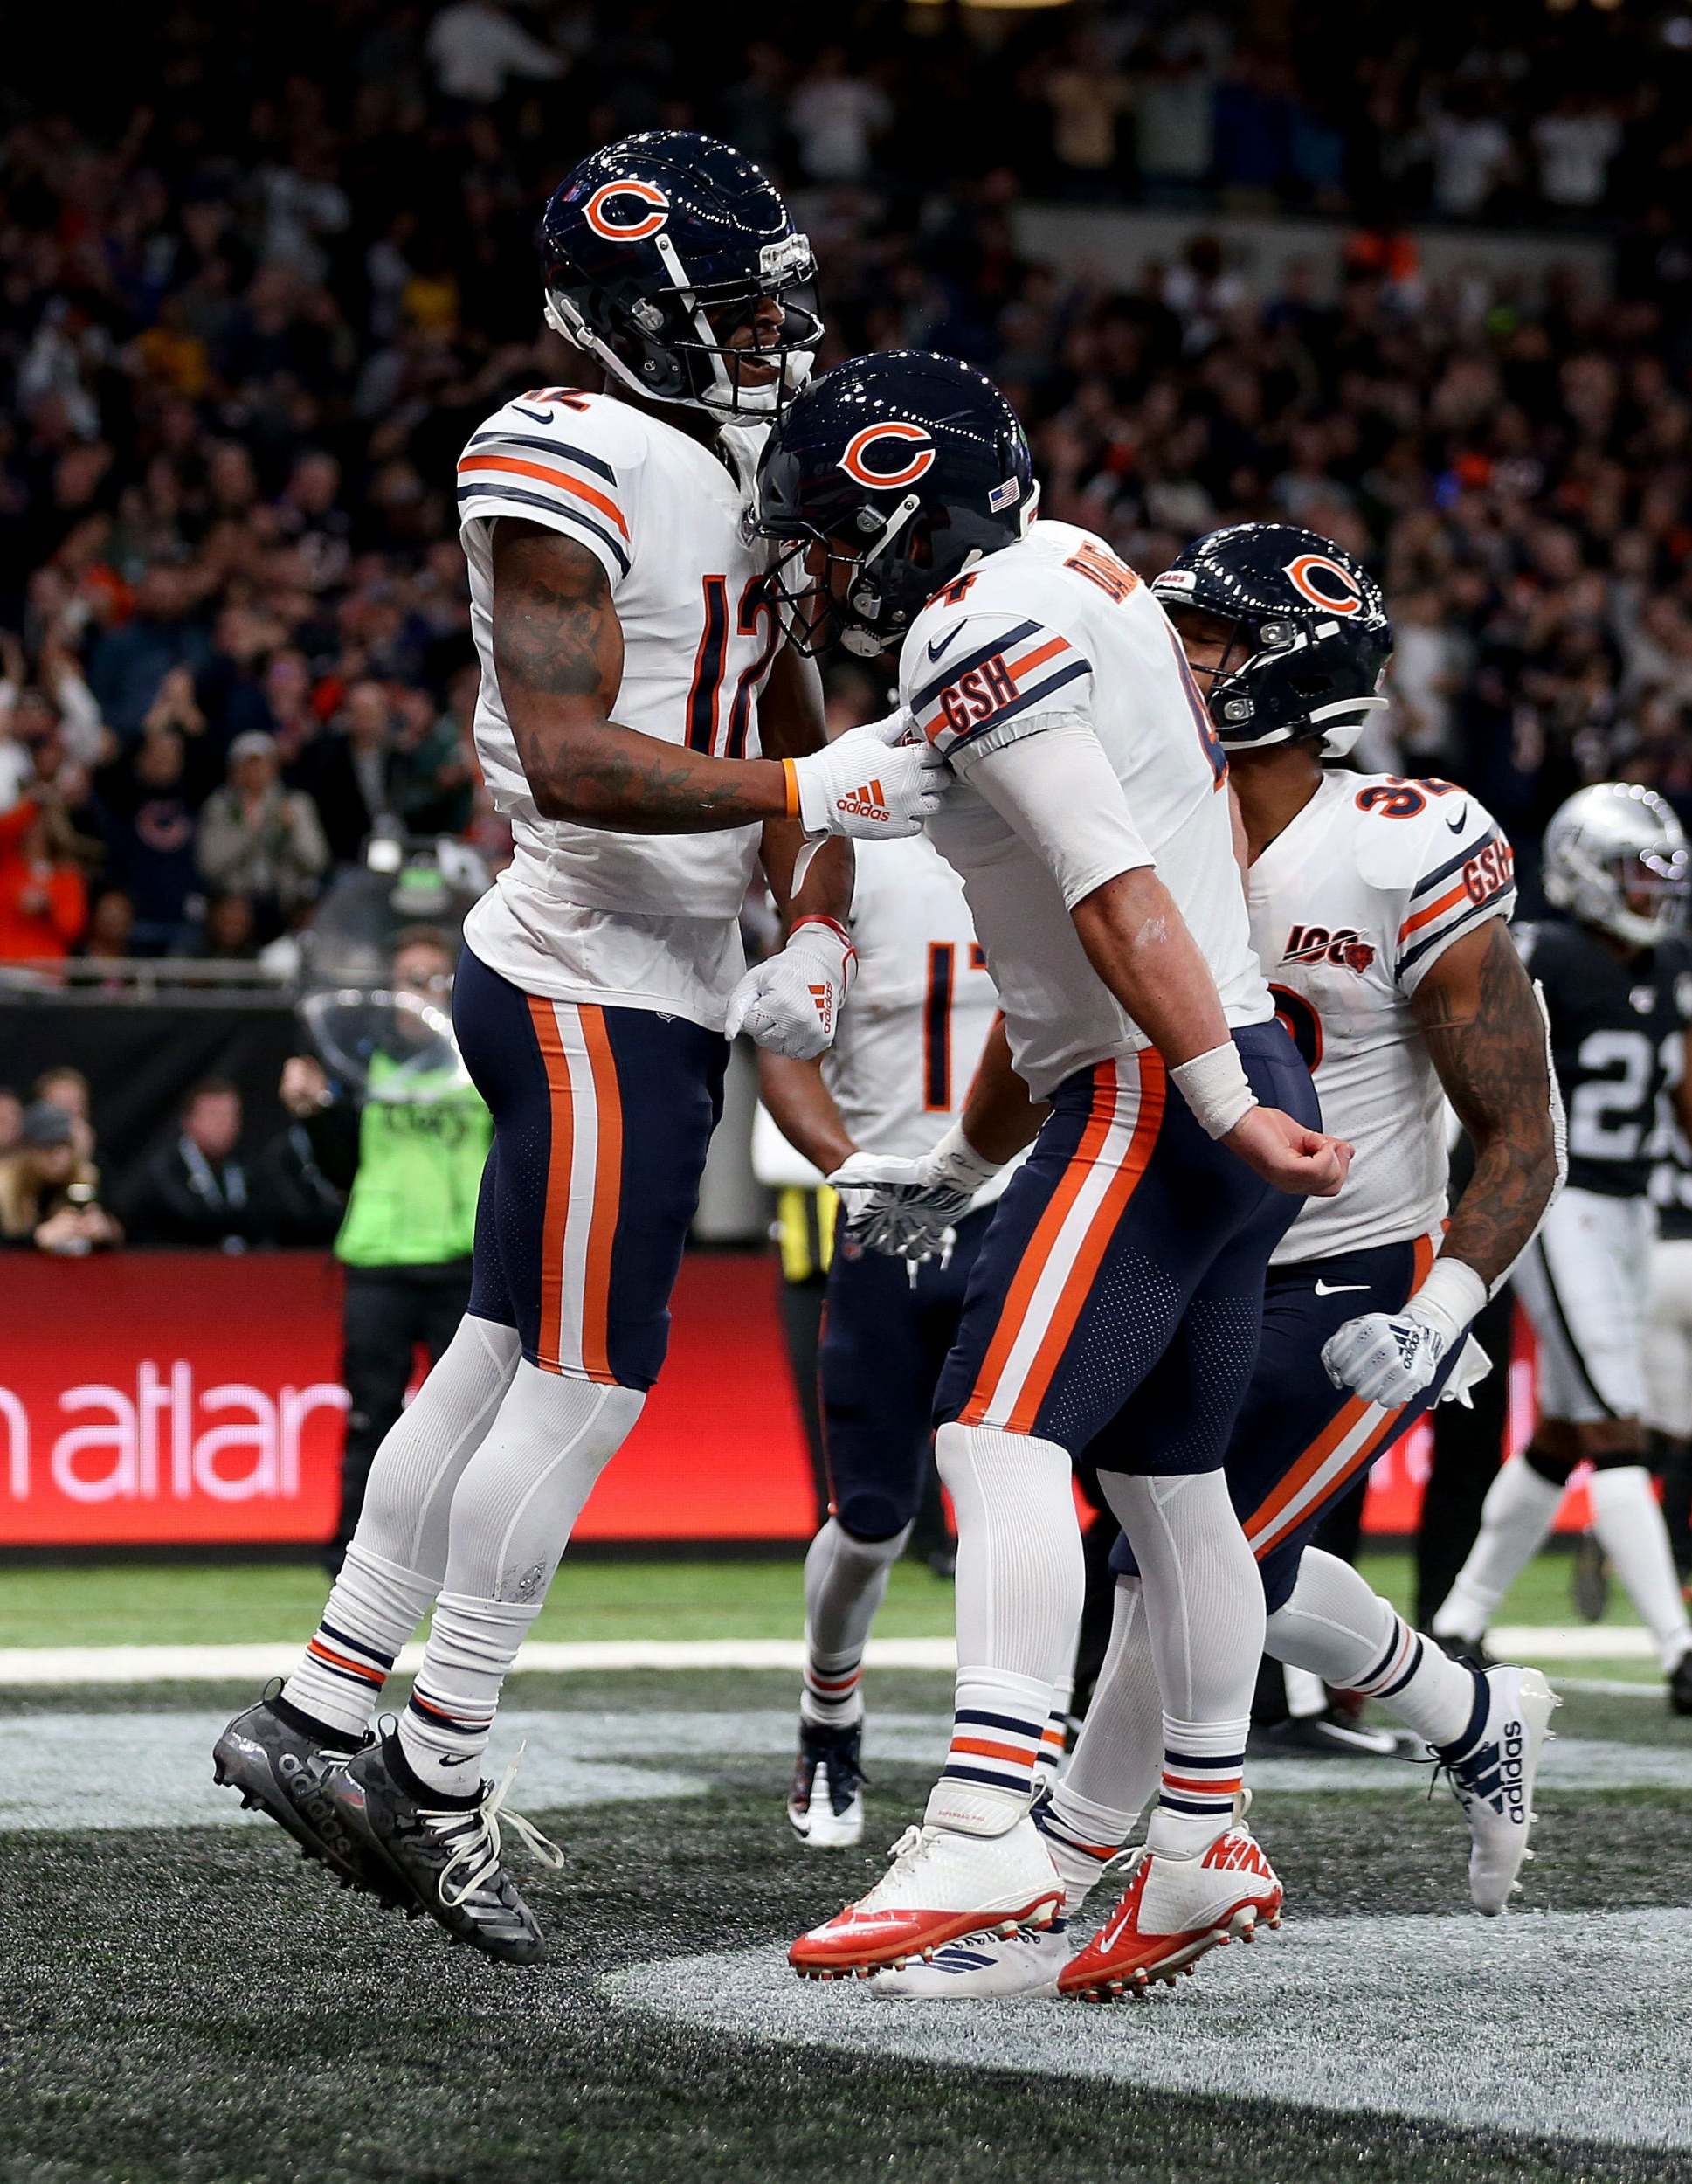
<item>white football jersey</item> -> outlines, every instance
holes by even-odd
[[[515,860],[466,920],[466,936],[480,959],[526,991],[559,999],[657,1008],[721,1029],[729,992],[744,967],[736,919],[758,855],[758,826],[693,835],[646,835],[543,819],[535,810],[501,699],[492,643],[492,529],[501,515],[555,528],[593,553],[604,567],[624,634],[624,672],[612,716],[619,725],[665,743],[728,757],[758,757],[757,701],[781,636],[763,584],[767,549],[744,535],[742,520],[754,450],[745,434],[723,442],[735,466],[686,433],[611,397],[549,388],[509,401],[473,434],[458,464],[458,499],[482,681],[474,724],[478,754],[496,806],[512,819]]]
[[[860,843],[850,928],[860,961],[834,1044],[821,1061],[824,1080],[855,1144],[866,1150],[911,1157],[926,1152],[959,1116],[998,1005],[958,877],[922,836],[882,843]]]
[[[1357,1153],[1346,1185],[1336,1198],[1309,1199],[1274,1254],[1275,1264],[1299,1262],[1440,1233],[1446,1214],[1447,1165],[1442,1089],[1410,1003],[1423,977],[1452,943],[1493,917],[1509,918],[1515,906],[1512,850],[1494,819],[1471,795],[1446,783],[1329,771],[1314,798],[1253,863],[1247,876],[1252,935],[1281,1019],[1311,1068],[1326,1130],[1354,1144]]]
[[[1048,864],[969,783],[971,765],[1056,715],[1090,725],[1122,784],[1135,826],[1208,963],[1231,1026],[1267,1020],[1273,1008],[1252,950],[1233,843],[1226,764],[1172,627],[1150,590],[1097,538],[1067,523],[1038,521],[1021,541],[993,555],[932,598],[913,625],[901,650],[900,696],[960,778],[929,827],[936,845],[960,874],[1002,1004],[1017,1071],[1040,1098],[1080,1068],[1150,1043],[1092,971]]]

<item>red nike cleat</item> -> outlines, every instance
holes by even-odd
[[[1177,1973],[1190,1969],[1202,1954],[1236,1938],[1250,1941],[1260,1922],[1272,1929],[1281,1925],[1283,1890],[1260,1847],[1246,1828],[1229,1828],[1201,1855],[1179,1858],[1143,1849],[1136,1852],[1128,1889],[1098,1933],[1058,1974],[1058,1993],[1101,2003],[1135,1998],[1159,1980],[1173,1987]]]

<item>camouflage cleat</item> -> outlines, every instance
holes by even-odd
[[[303,1856],[324,1864],[344,1886],[367,1890],[394,1908],[410,1904],[410,1891],[397,1889],[382,1862],[372,1857],[340,1811],[327,1787],[328,1777],[349,1756],[342,1751],[323,1748],[305,1731],[281,1718],[266,1698],[231,1720],[213,1747],[214,1782],[238,1790],[244,1807],[261,1809],[300,1845]]]
[[[529,1965],[544,1959],[548,1945],[537,1920],[501,1862],[501,1822],[512,1828],[541,1861],[556,1869],[564,1864],[563,1854],[526,1819],[503,1807],[516,1761],[498,1785],[484,1781],[480,1800],[473,1807],[431,1808],[402,1786],[391,1761],[391,1737],[384,1734],[335,1771],[328,1790],[342,1820],[371,1859],[385,1867],[390,1887],[404,1891],[454,1938],[503,1961]]]

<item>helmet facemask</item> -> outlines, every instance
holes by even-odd
[[[1185,624],[1198,616],[1229,630],[1220,657],[1213,664],[1191,667],[1195,677],[1209,677],[1205,704],[1219,740],[1230,752],[1243,752],[1308,740],[1318,741],[1323,757],[1347,756],[1363,730],[1362,715],[1388,703],[1379,691],[1333,696],[1334,675],[1317,651],[1320,640],[1336,632],[1336,624],[1308,626],[1295,619],[1228,617],[1203,601],[1186,602],[1177,598],[1161,599],[1186,648]],[[1273,672],[1282,716],[1279,724],[1257,728],[1262,711],[1259,696]],[[1305,707],[1294,718],[1286,718],[1288,701]],[[1313,654],[1302,674],[1298,655]]]
[[[778,414],[806,383],[823,329],[821,317],[800,298],[811,293],[816,269],[806,238],[795,234],[763,246],[757,278],[694,287],[670,236],[660,232],[652,244],[670,280],[667,289],[619,296],[611,289],[586,282],[571,283],[569,263],[556,259],[549,273],[545,311],[548,323],[575,348],[591,355],[627,388],[648,399],[703,410],[727,422],[761,423]],[[779,307],[783,319],[773,342],[758,340],[758,308],[766,301]],[[745,380],[749,363],[760,370],[756,384]]]
[[[805,656],[816,657],[839,646],[857,658],[875,659],[896,646],[929,595],[930,578],[915,565],[922,543],[911,525],[921,503],[919,495],[909,492],[886,515],[866,503],[852,521],[862,541],[827,536],[813,525],[777,518],[756,522],[758,535],[775,539],[782,549],[769,575],[770,589],[790,643]]]
[[[1547,897],[1556,907],[1567,909],[1580,922],[1603,931],[1630,947],[1654,948],[1682,924],[1689,885],[1689,853],[1685,846],[1599,857],[1578,841],[1564,848],[1558,869],[1547,868],[1544,883]]]

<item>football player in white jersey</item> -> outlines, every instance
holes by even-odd
[[[1269,1653],[1336,1684],[1374,1695],[1435,1751],[1469,1822],[1471,1899],[1488,1915],[1503,1909],[1526,1852],[1537,1757],[1554,1701],[1538,1672],[1502,1666],[1483,1676],[1412,1631],[1350,1565],[1309,1545],[1323,1517],[1430,1405],[1486,1366],[1464,1330],[1530,1240],[1559,1182],[1559,1117],[1549,1063],[1545,1020],[1507,930],[1515,897],[1510,847],[1477,800],[1450,784],[1323,769],[1350,749],[1377,695],[1392,637],[1379,588],[1334,542],[1290,525],[1245,524],[1205,536],[1155,580],[1226,749],[1245,832],[1251,930],[1283,1025],[1310,1063],[1326,1123],[1357,1148],[1345,1191],[1308,1204],[1274,1253],[1256,1365],[1226,1457],[1227,1484],[1264,1580]],[[1135,1556],[1119,1546],[1112,1643],[1067,1774],[1034,1813],[1065,1884],[1070,1919],[1126,1842],[1158,1780],[1157,1678]],[[1134,1922],[1112,1916],[1076,1957],[1063,1933],[973,1939],[877,1984],[891,1995],[1010,1994],[1051,1986],[1093,2000],[1137,1992],[1146,1982],[1120,1939]],[[1472,1134],[1476,1169],[1447,1222],[1446,1097]],[[1123,1904],[1130,1913],[1147,1879],[1143,1859],[1129,1871]]]
[[[535,1961],[544,1938],[501,1859],[497,1793],[480,1772],[502,1683],[592,1485],[638,1419],[667,1343],[668,1304],[721,1094],[729,1035],[745,1019],[762,1040],[805,1054],[826,1045],[850,978],[851,849],[836,842],[796,874],[802,837],[913,833],[938,798],[919,750],[889,749],[897,723],[824,743],[816,670],[786,647],[763,583],[765,550],[745,527],[749,427],[769,423],[804,375],[819,324],[795,299],[812,271],[808,246],[763,174],[728,147],[687,131],[633,136],[581,162],[551,199],[543,226],[549,321],[603,373],[603,393],[546,387],[504,404],[471,439],[458,465],[458,495],[482,676],[475,735],[487,782],[514,825],[515,862],[470,916],[453,998],[456,1033],[495,1126],[479,1207],[472,1299],[460,1330],[377,1454],[356,1537],[305,1658],[280,1696],[237,1717],[216,1746],[216,1771],[347,1880],[429,1912],[459,1938],[507,1960]],[[745,972],[736,914],[759,860],[788,921],[787,945],[767,964]],[[426,1656],[397,1732],[373,1738],[370,1721],[397,1650],[432,1607]]]
[[[862,1835],[862,1655],[874,1618],[920,1509],[931,1439],[930,1413],[936,1384],[956,1334],[970,1271],[994,1204],[1012,1172],[1003,1169],[958,1217],[949,1247],[918,1266],[867,1249],[843,1222],[830,1268],[818,1372],[831,1512],[809,1550],[805,1568],[806,1662],[800,1704],[799,1747],[787,1809],[793,1829],[811,1849],[847,1848]],[[849,930],[859,959],[852,995],[834,1044],[818,1062],[763,1054],[760,1069],[764,1107],[791,1145],[824,1177],[861,1150],[914,1157],[956,1121],[998,1014],[997,997],[957,875],[923,836],[860,851]],[[1061,1722],[1047,1729],[1046,1749],[1061,1751]]]
[[[915,1163],[858,1154],[832,1179],[871,1190],[867,1238],[922,1254],[1052,1109],[992,1217],[936,1398],[936,1458],[958,1517],[958,1672],[953,1743],[923,1823],[901,1839],[885,1881],[793,1946],[794,1968],[827,1978],[894,1962],[986,1925],[1048,1922],[1063,1890],[1028,1807],[1055,1678],[1073,1648],[1083,1578],[1070,1455],[1093,1442],[1103,1486],[1142,1556],[1164,1689],[1165,1785],[1152,1825],[1157,1876],[1138,1933],[1150,1966],[1210,1929],[1219,1861],[1269,1913],[1281,1890],[1258,1847],[1236,1823],[1244,1743],[1263,1626],[1262,1591],[1219,1471],[1223,1448],[1254,1356],[1267,1258],[1304,1193],[1339,1188],[1349,1150],[1322,1134],[1307,1069],[1279,1027],[1253,954],[1233,854],[1224,756],[1163,608],[1099,539],[1067,524],[1029,522],[1037,496],[1026,438],[1004,397],[976,371],[935,356],[895,353],[844,365],[798,397],[773,433],[759,470],[758,526],[787,549],[777,578],[800,639],[900,654],[901,695],[958,778],[930,833],[960,875],[1006,1019],[1005,1044],[991,1043],[960,1124]]]
[[[1436,1635],[1468,1654],[1477,1654],[1491,1616],[1549,1533],[1575,1465],[1589,1461],[1592,1533],[1659,1648],[1671,1712],[1692,1715],[1692,1628],[1646,1458],[1646,1309],[1654,1228],[1649,1140],[1660,1098],[1671,1098],[1683,1123],[1692,1121],[1692,977],[1677,930],[1692,864],[1680,822],[1663,798],[1637,784],[1605,783],[1578,791],[1554,815],[1546,833],[1542,874],[1548,900],[1570,915],[1529,928],[1523,946],[1549,1010],[1554,1065],[1569,1116],[1569,1185],[1523,1262],[1515,1286],[1536,1330],[1537,1417],[1530,1445],[1504,1465],[1486,1494],[1479,1535],[1431,1625]]]

